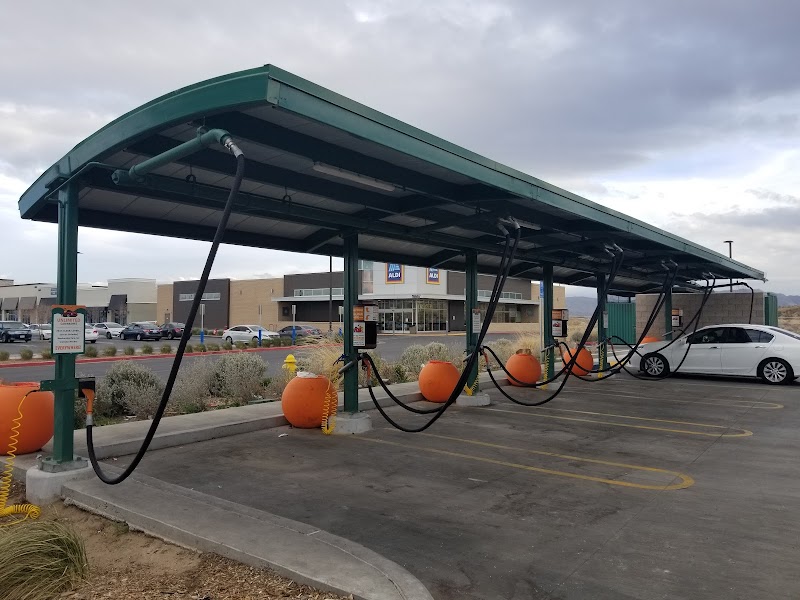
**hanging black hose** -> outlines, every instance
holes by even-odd
[[[533,407],[542,405],[551,401],[560,394],[573,371],[573,368],[577,360],[580,350],[584,348],[587,340],[599,317],[600,304],[599,303],[588,324],[583,336],[574,353],[565,368],[566,372],[558,388],[548,397],[542,400],[535,402],[530,402],[515,398],[507,393],[499,384],[496,380],[487,362],[487,371],[492,381],[500,393],[512,402],[524,406]],[[614,258],[608,278],[608,287],[613,282],[624,258],[624,252],[616,246],[617,253],[614,253]]]
[[[511,218],[510,223],[514,229],[514,238],[509,251],[509,243],[511,236],[502,224],[497,225],[506,235],[506,244],[501,262],[486,312],[485,318],[478,337],[475,349],[467,356],[466,364],[449,398],[441,407],[434,409],[430,412],[418,413],[433,415],[427,423],[416,428],[405,427],[393,420],[382,407],[375,396],[371,384],[371,377],[367,378],[369,393],[376,408],[384,418],[394,427],[401,431],[409,433],[416,433],[424,431],[437,421],[456,400],[465,386],[466,382],[474,367],[480,352],[481,346],[493,317],[500,295],[509,273],[520,238],[520,226]],[[378,378],[379,383],[395,402],[407,409],[414,408],[404,405],[398,398],[392,396],[382,379]],[[371,358],[367,354],[367,364],[373,365]],[[410,412],[416,412],[420,409],[415,409]]]
[[[626,373],[639,380],[656,381],[665,379],[677,373],[685,361],[692,345],[692,338],[698,327],[703,310],[710,297],[713,290],[716,287],[712,281],[706,288],[698,310],[684,329],[680,336],[677,336],[664,346],[658,349],[662,351],[678,341],[684,335],[686,330],[694,323],[692,335],[688,337],[686,350],[680,362],[676,368],[668,373],[658,376],[641,376],[632,372],[623,365],[622,368]],[[612,352],[616,359],[616,353],[612,343]],[[645,355],[642,360],[648,356]]]
[[[624,343],[629,349],[628,354],[620,360],[614,353],[617,363],[607,369],[603,369],[600,364],[597,369],[588,370],[587,374],[606,374],[602,379],[606,379],[620,373],[623,369],[624,365],[632,359],[634,355],[640,355],[638,349],[649,332],[666,301],[666,294],[671,291],[677,276],[678,265],[673,262],[674,268],[670,271],[668,268],[668,273],[658,297],[641,333],[633,347],[625,341]],[[589,378],[575,374],[574,376],[583,381],[592,382],[599,381],[601,378]],[[614,338],[622,339],[617,336],[613,336],[606,341],[608,341]],[[561,345],[567,346],[562,341]]]
[[[167,381],[161,400],[141,447],[128,467],[118,477],[111,477],[103,472],[98,462],[93,443],[93,425],[91,414],[87,415],[86,433],[89,458],[96,475],[106,484],[113,485],[123,482],[134,471],[144,456],[156,432],[169,400],[187,344],[190,338],[192,329],[213,264],[244,176],[245,161],[244,156],[235,144],[230,142],[226,146],[235,155],[237,164],[235,176],[200,279]]]
[[[666,300],[666,292],[671,289],[677,276],[678,265],[672,263],[675,267],[671,269],[665,266],[667,270],[667,275],[662,285],[662,290],[647,321],[644,329],[635,346],[623,360],[623,363],[627,362],[633,355],[652,326],[658,313]],[[483,350],[489,352],[495,359],[508,378],[516,383],[517,387],[536,388],[546,385],[558,379],[567,369],[567,363],[562,361],[562,368],[554,376],[549,379],[534,383],[522,382],[511,374],[497,355],[489,346],[484,346]],[[609,373],[608,377],[617,374],[620,370],[597,368],[587,372],[591,374]],[[599,379],[586,378],[574,373],[572,375],[584,381],[598,381]],[[601,289],[601,295],[605,296],[609,288],[606,282]],[[570,350],[563,342],[557,342],[554,347],[563,347]],[[487,371],[491,370],[487,358]],[[575,352],[581,351],[580,345]],[[493,378],[490,372],[490,378]]]

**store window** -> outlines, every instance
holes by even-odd
[[[374,274],[372,269],[361,270],[362,293],[366,294],[370,294],[374,293]]]

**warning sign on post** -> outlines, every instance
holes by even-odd
[[[52,327],[51,342],[52,354],[82,354],[85,350],[85,306],[71,305],[54,305],[52,309]]]
[[[481,314],[480,309],[472,309],[472,330],[474,334],[479,334],[481,327]]]
[[[366,344],[366,332],[365,323],[362,321],[357,321],[353,323],[353,346],[357,348],[363,348]]]

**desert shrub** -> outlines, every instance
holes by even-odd
[[[195,360],[182,366],[169,400],[169,407],[180,415],[205,411],[207,407],[207,400],[210,396],[216,368],[208,358]]]
[[[136,351],[135,348],[134,348],[130,346],[126,346],[123,351],[124,355],[129,356],[135,355]]]
[[[248,345],[246,342],[240,341],[236,341],[235,344],[236,349],[242,350],[248,347]]]
[[[10,357],[10,356],[9,352],[5,351],[0,351],[0,361],[8,361]]]
[[[201,330],[199,329],[201,328],[193,328],[192,331],[192,335],[200,335]]]
[[[203,353],[207,351],[205,344],[200,343],[202,344],[197,344],[196,348],[194,349],[198,352]]]
[[[52,353],[50,350],[44,349],[46,350],[42,350],[41,355],[42,355],[42,359],[47,360],[53,359],[52,358]]]
[[[404,383],[408,381],[408,377],[403,366],[399,363],[392,364],[392,379],[394,383]]]
[[[298,354],[297,359],[297,366],[298,370],[305,371],[319,375],[323,375],[329,378],[336,377],[337,371],[341,364],[335,364],[342,354],[341,348],[327,347],[315,347]]]
[[[142,353],[143,354],[148,355],[153,354],[154,349],[152,345],[148,344],[144,344],[141,349]]]
[[[191,344],[186,344],[184,352],[187,353],[192,353],[195,351],[193,345]]]
[[[208,343],[207,346],[208,351],[213,352],[219,351],[220,349],[220,345],[215,343]]]
[[[231,342],[225,341],[221,346],[222,349],[228,351],[233,349],[233,345]]]
[[[463,361],[464,355],[462,350],[454,346],[450,346],[437,342],[433,342],[424,346],[420,344],[414,344],[406,348],[403,352],[398,363],[405,375],[406,379],[416,380],[423,365],[431,360],[440,360],[452,362],[460,371],[463,366]]]
[[[251,339],[248,345],[251,348],[258,348],[259,346],[259,341],[256,339]]]
[[[268,365],[257,355],[249,353],[237,353],[235,354],[226,354],[215,364],[212,378],[211,389],[212,395],[241,402],[248,402],[255,397],[264,397],[264,388],[262,384]]]
[[[505,338],[500,338],[490,343],[492,344],[487,344],[499,358],[503,365],[506,363],[512,354],[514,354],[518,348],[516,343],[513,340]],[[487,352],[487,356],[488,356],[493,369],[500,367],[492,354]],[[484,364],[483,359],[478,363],[482,367]]]
[[[28,521],[24,525],[0,529],[0,555],[3,559],[0,563],[0,588],[4,591],[4,600],[43,600],[61,596],[61,592],[72,589],[84,581],[88,573],[87,557],[82,539],[76,532],[66,525],[57,521]]]
[[[164,386],[159,377],[149,369],[141,365],[136,361],[121,361],[115,363],[103,378],[98,381],[97,386],[96,401],[107,404],[107,416],[117,416],[125,414],[133,414],[140,418],[147,418],[154,413],[160,401]]]
[[[89,346],[87,347],[86,347],[84,352],[84,356],[93,358],[98,356],[98,351],[96,347],[94,346]]]
[[[21,359],[26,360],[30,360],[33,358],[33,354],[32,350],[28,349],[23,349],[20,351],[20,355]]]
[[[169,344],[163,344],[160,349],[160,353],[163,354],[171,354],[172,352],[172,346]]]
[[[106,347],[103,351],[103,355],[109,357],[111,357],[116,356],[117,352],[117,348],[114,346],[108,346],[110,347]]]

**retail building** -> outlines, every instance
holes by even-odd
[[[316,325],[326,331],[330,322],[335,331],[340,326],[343,301],[343,273],[335,271],[286,275],[281,278],[245,280],[217,279],[209,281],[204,294],[200,318],[206,329],[219,329],[238,324],[259,324],[270,329],[279,329],[291,323]],[[432,268],[412,267],[396,263],[359,261],[359,299],[364,302],[373,302],[378,305],[379,331],[384,333],[465,331],[465,273]],[[539,284],[526,279],[509,278],[504,286],[490,331],[501,332],[538,331],[539,317]],[[158,320],[185,322],[197,287],[197,280],[158,285]],[[485,312],[495,277],[481,275],[478,280],[480,308]],[[565,308],[564,287],[555,287],[555,308]]]
[[[77,304],[87,306],[87,322],[113,321],[122,324],[138,321],[156,321],[156,279],[127,278],[110,280],[105,284],[79,284],[77,291]],[[0,283],[0,320],[18,320],[27,323],[41,323],[50,321],[51,309],[56,302],[57,286],[53,283],[39,283],[15,284],[13,280],[3,279]]]

